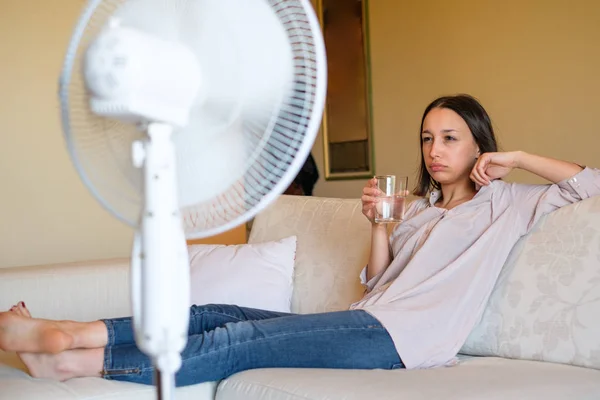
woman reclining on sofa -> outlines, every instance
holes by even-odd
[[[363,369],[426,368],[453,364],[457,353],[481,314],[509,252],[520,237],[527,233],[541,216],[566,205],[600,194],[600,171],[519,151],[498,152],[490,118],[478,101],[466,95],[438,98],[427,107],[423,115],[419,134],[421,145],[421,168],[415,195],[422,196],[407,207],[404,221],[395,227],[389,238],[385,227],[373,222],[377,191],[374,180],[368,181],[362,196],[363,213],[372,224],[371,257],[362,275],[366,295],[346,311],[307,315],[286,314],[227,305],[191,306],[188,343],[182,354],[183,364],[176,377],[179,386],[219,380],[242,370],[272,367],[297,367]],[[23,302],[0,315],[0,349],[17,352],[34,376],[61,380],[86,376],[151,384],[154,370],[150,360],[135,346],[131,318],[110,319],[87,323],[32,319]],[[500,180],[515,168],[523,169],[554,183],[547,185],[510,184]]]

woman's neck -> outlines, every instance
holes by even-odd
[[[472,199],[475,195],[477,193],[473,182],[469,180],[468,182],[464,182],[453,184],[442,185],[441,190],[441,196],[435,206],[448,209],[456,207],[456,206]]]

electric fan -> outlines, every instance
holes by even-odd
[[[189,295],[189,264],[185,239],[208,237],[225,231],[249,220],[287,188],[307,158],[320,125],[326,88],[326,68],[325,51],[319,23],[308,0],[90,0],[77,24],[67,52],[60,83],[63,128],[70,156],[83,182],[99,202],[117,218],[136,229],[132,253],[131,288],[136,344],[152,358],[158,372],[158,398],[169,398],[175,385],[174,375],[181,365],[180,353],[187,342]]]

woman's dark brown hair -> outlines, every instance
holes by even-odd
[[[419,134],[419,140],[421,152],[421,163],[417,185],[413,192],[414,195],[421,196],[425,196],[431,189],[441,189],[440,184],[432,178],[427,170],[423,154],[423,149],[421,143],[421,135],[425,118],[432,109],[437,108],[442,108],[449,109],[457,113],[467,124],[479,149],[481,154],[488,152],[497,152],[497,144],[491,121],[489,116],[478,100],[469,95],[463,94],[458,95],[441,97],[436,99],[428,105],[423,114]]]

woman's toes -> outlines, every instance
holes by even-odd
[[[21,306],[22,301],[11,307],[10,312],[14,313],[21,316],[26,316],[23,311],[23,309]]]
[[[28,317],[31,318],[31,315],[24,302],[19,302],[17,306],[22,316]]]

